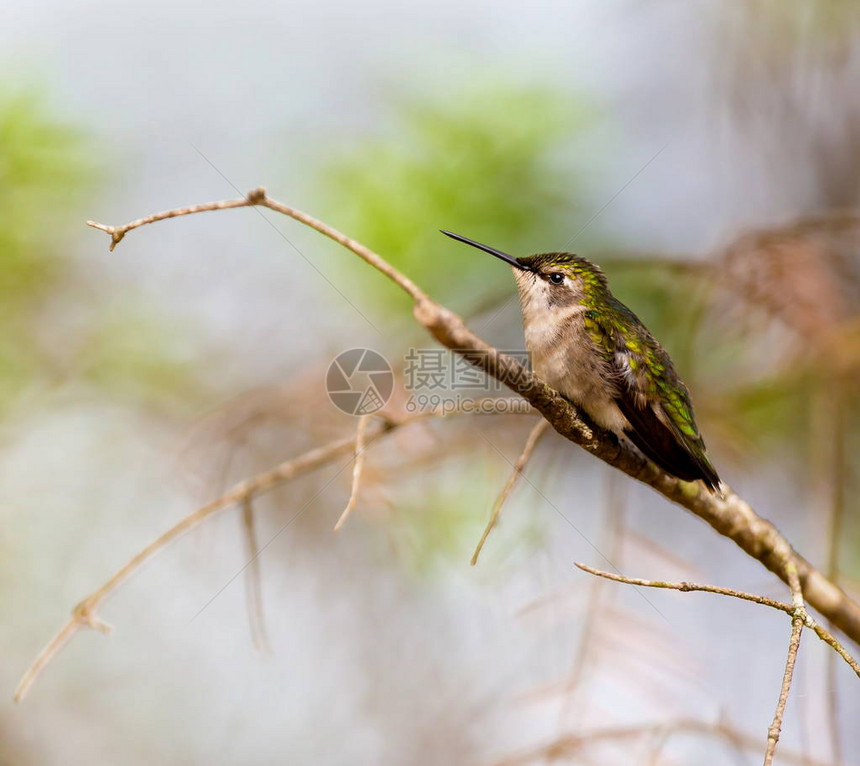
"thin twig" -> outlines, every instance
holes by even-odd
[[[498,521],[502,507],[513,490],[530,459],[538,443],[549,427],[549,423],[543,417],[532,429],[507,481],[502,491],[495,502],[488,522],[475,549],[471,562],[472,567],[476,565],[480,554],[489,535],[496,525]]]
[[[172,218],[203,212],[245,207],[257,204],[255,194],[259,189],[249,194],[246,199],[214,202],[174,209],[150,215],[121,226],[111,226],[88,220],[86,224],[109,234],[111,238],[110,251],[114,250],[116,246],[124,237],[126,233],[141,226]]]
[[[795,616],[796,606],[766,597],[723,587],[685,582],[672,582],[632,578],[600,570],[578,562],[574,562],[578,568],[590,574],[610,580],[635,586],[674,590],[682,592],[703,592],[732,597],[770,607],[783,612],[791,616]],[[836,638],[806,613],[804,621],[804,626],[814,631],[818,637],[837,652],[860,679],[860,665],[844,648]]]
[[[774,755],[780,736],[786,706],[791,687],[795,665],[802,635],[806,614],[802,591],[796,566],[793,560],[793,555],[790,550],[785,550],[786,565],[793,602],[792,626],[784,673],[777,704],[773,719],[768,731],[767,745],[764,760],[764,766],[772,766]]]
[[[341,515],[334,527],[335,532],[339,531],[346,521],[348,517],[357,504],[358,495],[364,461],[365,449],[365,434],[371,415],[364,415],[359,418],[356,431],[351,493],[348,502]]]
[[[120,226],[105,225],[91,220],[87,221],[87,225],[105,232],[111,236],[111,252],[128,232],[145,225],[176,217],[204,212],[254,206],[262,206],[290,217],[325,235],[353,252],[397,284],[403,289],[416,301],[426,300],[427,296],[417,285],[388,264],[385,260],[365,246],[338,231],[312,216],[283,204],[268,197],[265,188],[261,186],[253,190],[243,199],[214,202],[191,206],[165,211],[141,218]]]
[[[360,243],[321,221],[308,214],[267,197],[263,186],[250,193],[247,199],[251,200],[253,195],[260,195],[259,199],[254,199],[253,204],[258,204],[297,220],[338,243],[358,256],[371,266],[379,271],[399,286],[412,297],[416,303],[421,303],[429,300],[426,294],[411,280],[393,267],[379,255]]]
[[[780,736],[783,718],[791,686],[797,655],[799,649],[803,626],[803,617],[798,613],[792,619],[792,627],[784,674],[776,709],[773,720],[768,730],[767,746],[764,759],[764,766],[772,766],[776,748]]]

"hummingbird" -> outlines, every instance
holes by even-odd
[[[522,310],[525,341],[535,375],[583,410],[597,425],[626,438],[661,469],[684,481],[701,480],[713,493],[718,491],[720,480],[707,455],[705,445],[697,427],[689,391],[674,368],[669,355],[634,313],[614,296],[602,270],[582,256],[557,251],[518,258],[450,231],[441,233],[497,257],[512,267]]]

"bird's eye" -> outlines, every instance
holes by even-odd
[[[557,285],[561,284],[564,280],[564,275],[560,273],[556,272],[549,275],[549,279],[553,284]]]

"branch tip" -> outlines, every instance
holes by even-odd
[[[86,221],[86,225],[104,232],[111,236],[111,243],[108,249],[112,252],[117,244],[122,240],[126,232],[126,228],[106,225],[90,220]]]

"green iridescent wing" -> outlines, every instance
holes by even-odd
[[[585,314],[586,328],[615,376],[617,388],[616,403],[632,427],[625,433],[644,454],[669,473],[687,481],[701,479],[711,490],[718,487],[719,479],[705,452],[705,445],[698,431],[688,390],[675,371],[669,356],[632,311],[612,297],[606,310],[588,309]]]

